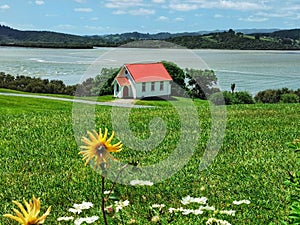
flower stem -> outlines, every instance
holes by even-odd
[[[117,175],[111,188],[109,193],[106,198],[104,197],[105,187],[105,175],[102,174],[101,176],[102,180],[102,191],[101,189],[102,195],[102,203],[101,208],[103,216],[104,224],[104,225],[108,225],[107,223],[107,219],[105,209],[105,204],[113,190],[121,173],[128,165],[129,164],[127,164],[123,166],[119,171]],[[102,171],[105,171],[105,169],[103,166]]]
[[[110,190],[109,191],[109,192],[105,199],[103,200],[107,201],[109,198],[116,184],[118,179],[119,179],[121,173],[124,169],[128,167],[128,164],[127,164],[123,166],[119,171]]]
[[[105,186],[105,176],[102,175],[101,177],[102,179],[102,204],[101,208],[103,216],[104,224],[107,225],[108,225],[107,222],[106,214],[105,209],[105,204],[106,200],[104,196]]]

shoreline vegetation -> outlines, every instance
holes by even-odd
[[[160,48],[164,47],[166,42],[171,43],[173,47],[180,46],[190,49],[223,49],[246,50],[300,50],[300,29],[282,30],[271,32],[260,33],[256,32],[247,34],[230,29],[227,31],[219,31],[200,33],[202,32],[178,33],[169,33],[145,34],[136,32],[128,33],[103,35],[83,36],[61,33],[45,31],[21,31],[0,24],[0,46],[17,47],[46,48],[89,49],[97,47],[124,47],[141,48],[145,47]],[[149,42],[143,45],[143,41],[153,41],[153,46],[149,46]],[[133,44],[138,41],[140,44]]]
[[[0,92],[26,93],[64,97],[71,98],[77,96],[82,98],[99,97],[104,101],[109,101],[113,100],[113,89],[111,84],[118,70],[117,68],[111,69],[104,68],[101,74],[93,78],[89,78],[80,84],[72,85],[66,85],[60,80],[51,80],[38,78],[34,78],[26,76],[14,76],[0,72]],[[184,93],[173,91],[172,97],[186,97],[191,98],[194,100],[208,100],[217,105],[229,105],[265,103],[300,103],[300,88],[294,90],[286,88],[276,89],[270,89],[259,91],[254,97],[246,91],[234,91],[236,83],[231,85],[231,91],[223,91],[212,88],[213,83],[217,81],[213,71],[209,71],[212,78],[205,86],[206,90],[196,85],[195,82],[202,82],[201,77],[205,72],[199,70],[200,76],[190,78],[189,82],[193,86],[181,86],[185,89]],[[151,105],[152,100],[164,100],[157,98],[150,98],[149,101]],[[174,64],[165,62],[166,63],[173,66],[178,69],[181,69]],[[207,73],[203,78],[207,80]],[[142,104],[146,104],[143,100]]]

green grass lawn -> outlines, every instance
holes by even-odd
[[[263,225],[272,222],[276,223],[287,218],[290,201],[288,197],[296,191],[290,186],[285,186],[284,182],[288,177],[288,171],[296,170],[296,161],[294,153],[287,148],[286,143],[300,137],[300,104],[248,105],[236,105],[227,107],[226,131],[223,144],[216,158],[206,170],[199,171],[199,165],[209,137],[211,123],[209,105],[204,101],[196,101],[195,104],[199,118],[200,127],[199,138],[193,155],[187,164],[179,171],[167,179],[152,186],[143,186],[139,187],[117,184],[114,195],[119,200],[129,200],[130,204],[121,211],[108,217],[109,224],[151,224],[151,218],[156,215],[160,218],[160,224],[182,225],[187,224],[203,224],[211,217],[226,220],[232,224],[255,224]],[[45,224],[74,224],[74,222],[56,222],[57,217],[68,216],[81,217],[97,215],[101,218],[94,224],[103,224],[101,212],[101,176],[90,167],[84,167],[84,163],[78,154],[79,148],[75,141],[72,120],[72,103],[42,99],[34,99],[18,97],[0,96],[0,203],[0,214],[13,213],[12,200],[22,201],[24,197],[27,201],[34,195],[42,200],[42,214],[51,204],[52,208],[51,214],[47,217]],[[176,147],[181,134],[188,134],[188,130],[181,131],[179,115],[169,102],[155,102],[150,103],[161,107],[138,109],[132,109],[129,116],[130,128],[134,135],[144,140],[151,135],[149,123],[153,117],[160,117],[166,123],[166,135],[163,141],[151,151],[138,151],[125,145],[122,152],[113,155],[126,163],[138,160],[141,168],[161,161],[169,156]],[[232,216],[206,211],[201,215],[183,215],[179,212],[171,214],[167,209],[171,207],[198,208],[197,204],[183,206],[179,200],[188,195],[195,197],[208,197],[208,206],[213,206],[218,210],[236,210],[236,215]],[[112,107],[96,106],[95,118],[97,129],[106,127],[112,132]],[[75,203],[79,203],[83,201],[93,202],[94,207],[76,216],[67,210]],[[252,202],[248,205],[233,205],[232,201],[246,199]],[[1,225],[17,224],[1,215],[0,220]],[[162,210],[151,209],[151,204],[166,204]],[[186,109],[183,102],[180,107]],[[107,189],[112,183],[107,183]]]
[[[73,99],[74,97],[74,96],[59,94],[49,94],[37,93],[33,93],[18,91],[9,89],[1,88],[0,87],[0,92],[7,93],[21,94],[32,95],[46,96],[53,97],[62,98]],[[97,99],[94,96],[90,97],[81,97],[77,96],[74,98],[79,99],[87,100],[94,101],[95,101],[95,99],[99,102],[105,102],[112,101],[116,98],[113,97],[113,95],[107,95],[105,96],[98,96]]]

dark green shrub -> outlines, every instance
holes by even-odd
[[[212,94],[209,98],[209,99],[213,104],[218,105],[229,105],[234,104],[235,100],[234,101],[234,96],[232,95],[233,94],[227,91],[223,91],[225,92],[219,92]]]
[[[283,102],[282,96],[284,96],[286,97],[283,97],[285,101],[290,102],[288,101],[294,102],[297,97],[293,96],[289,96],[290,94],[294,94],[298,96],[299,97],[297,102],[299,102],[300,95],[300,91],[299,89],[296,91],[290,90],[287,88],[283,88],[281,89],[273,90],[271,89],[265,90],[257,93],[255,97],[254,98],[256,102],[263,103],[274,103]],[[287,96],[285,96],[286,94]]]
[[[241,91],[243,92],[239,92],[233,93],[235,102],[233,103],[236,104],[254,104],[254,100],[252,96],[252,95],[245,91]]]
[[[227,105],[226,102],[225,97],[222,92],[218,92],[213,94],[209,97],[209,99],[213,104],[218,105]]]
[[[236,101],[234,95],[231,93],[227,91],[225,91],[223,92],[224,100],[226,105],[230,105],[235,104]]]
[[[258,92],[254,98],[256,102],[263,103],[275,103],[279,102],[280,98],[280,96],[277,90],[273,90],[269,89],[267,90]]]
[[[223,91],[225,92],[219,92],[211,95],[209,99],[212,102],[217,105],[221,105],[223,104],[227,105],[240,104],[253,104],[254,102],[254,100],[252,96],[247,92],[238,92],[232,93],[228,91]]]
[[[299,98],[300,100],[300,89],[298,89],[295,91],[294,92]]]
[[[299,101],[299,96],[296,94],[283,94],[282,96],[281,94],[280,100],[281,102],[286,103],[298,103]]]

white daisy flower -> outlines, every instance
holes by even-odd
[[[129,205],[129,201],[127,200],[123,201],[115,201],[116,211],[117,212],[122,209],[124,208],[122,207],[125,207]]]
[[[157,209],[162,210],[163,207],[164,209],[165,205],[163,204],[154,204],[150,207],[153,208],[159,208]]]
[[[238,201],[233,201],[233,204],[237,205],[244,204],[248,204],[252,203],[248,200],[242,200]]]
[[[172,213],[178,211],[178,209],[174,208],[173,209],[172,207],[168,209],[169,213]]]
[[[215,207],[213,206],[200,206],[199,209],[201,210],[214,211],[215,211]]]
[[[74,221],[74,223],[75,225],[79,225],[83,223],[87,223],[89,224],[93,223],[99,219],[99,217],[97,216],[91,216],[93,217],[79,218]]]
[[[189,196],[185,196],[187,197],[182,198],[181,202],[184,206],[185,205],[192,203],[205,204],[206,204],[207,200],[207,198],[206,197],[196,198]]]
[[[75,214],[79,214],[83,211],[80,209],[71,208],[67,211],[74,213]]]
[[[235,216],[236,211],[234,210],[222,210],[218,213],[223,214],[230,215],[231,216]]]
[[[200,209],[195,209],[197,210],[193,210],[193,214],[198,215],[200,215],[204,213],[205,212]]]
[[[93,203],[89,202],[86,202],[84,201],[80,204],[75,204],[72,206],[76,209],[81,209],[79,210],[88,209],[92,207],[93,207]]]
[[[150,181],[138,180],[134,180],[130,181],[130,184],[133,186],[139,186],[137,185],[142,186],[152,186],[153,184],[154,183]]]
[[[224,220],[221,220],[213,218],[209,218],[206,223],[206,225],[211,225],[215,224],[220,225],[231,225],[228,221]]]
[[[72,220],[75,218],[71,216],[72,217],[61,217],[57,218],[57,221],[67,221]]]

